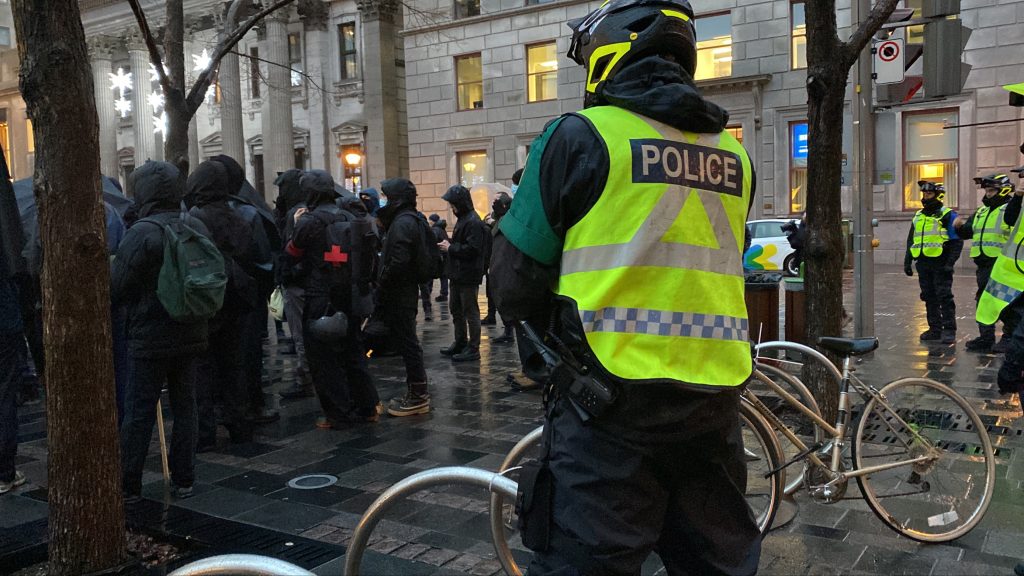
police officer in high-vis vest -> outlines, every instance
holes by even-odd
[[[553,120],[533,144],[517,193],[495,239],[492,272],[500,313],[543,336],[531,339],[553,368],[545,396],[546,418],[541,464],[521,471],[521,532],[525,544],[535,552],[529,574],[636,575],[651,551],[658,553],[670,574],[752,574],[757,570],[761,538],[745,499],[746,472],[738,415],[738,392],[752,372],[741,256],[745,222],[754,189],[754,171],[746,151],[725,129],[729,114],[701,96],[693,80],[696,64],[694,13],[687,0],[611,0],[584,18],[573,22],[569,58],[585,67],[585,109]]]
[[[920,341],[939,341],[946,344],[955,343],[956,336],[955,304],[952,291],[952,281],[955,264],[961,254],[963,243],[953,226],[958,214],[944,205],[945,191],[943,185],[925,181],[919,181],[922,209],[915,213],[908,236],[904,268],[906,276],[913,276],[912,260],[916,262],[922,299],[925,303],[928,329],[920,335]]]
[[[996,174],[975,179],[975,183],[983,190],[982,205],[968,222],[962,216],[956,219],[955,226],[958,235],[963,239],[972,239],[970,254],[976,265],[977,290],[975,300],[979,300],[986,287],[994,264],[1009,236],[1012,227],[1004,221],[1004,213],[1013,191],[1013,186],[1006,174]],[[995,348],[995,326],[978,323],[980,336],[967,342],[965,346],[967,350],[984,352],[995,351],[999,352],[1004,351],[1009,333],[1004,330],[1003,337],[1000,341],[1000,349]]]
[[[1007,348],[1005,359],[998,373],[997,382],[1000,392],[1005,394],[1015,392],[1024,396],[1024,322],[1019,321],[1020,312],[1024,305],[1024,298],[1020,297],[1024,290],[1024,229],[1021,225],[1020,215],[1024,188],[1016,191],[1005,209],[1005,221],[1012,226],[1008,241],[1004,245],[993,266],[988,283],[978,302],[976,317],[978,323],[992,325],[1002,319],[1004,327],[1011,335]],[[1019,172],[1024,172],[1024,167]]]

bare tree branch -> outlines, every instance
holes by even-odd
[[[207,69],[202,72],[191,89],[186,99],[190,112],[194,113],[202,103],[203,96],[211,84],[214,72],[218,67],[220,62],[245,35],[263,18],[269,14],[295,1],[293,0],[279,0],[261,10],[241,23],[236,29],[220,39],[211,59],[211,63]],[[138,0],[129,0],[134,2]]]
[[[847,60],[851,62],[851,66],[873,36],[892,14],[899,0],[880,0],[872,9],[867,18],[853,34],[845,45]]]
[[[165,71],[161,55],[142,8],[138,0],[128,0],[148,50],[151,62],[156,69],[160,83],[164,93],[170,93],[171,89],[171,83]],[[142,70],[135,73],[141,74]]]

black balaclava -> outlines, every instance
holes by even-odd
[[[996,194],[990,197],[986,194],[981,198],[984,205],[990,208],[995,208],[1003,205],[1009,202],[1010,198],[1010,195],[1000,195],[997,188]]]
[[[927,213],[934,213],[938,211],[943,206],[943,202],[937,198],[937,196],[927,200],[922,197],[921,204],[922,202],[923,211]]]
[[[389,226],[398,212],[404,209],[416,210],[417,192],[415,186],[410,180],[403,178],[391,178],[381,182],[381,192],[387,197],[387,204],[378,211],[378,215],[385,226]]]
[[[375,216],[381,207],[380,204],[380,196],[377,190],[371,187],[360,191],[359,197],[368,213]]]
[[[459,185],[452,185],[441,198],[451,205],[456,216],[462,218],[474,210],[471,193],[465,186]]]

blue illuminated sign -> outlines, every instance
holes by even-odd
[[[808,123],[800,123],[798,124],[793,124],[791,128],[792,159],[807,159],[808,153]]]

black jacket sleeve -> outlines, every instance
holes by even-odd
[[[462,241],[458,242],[452,241],[448,249],[449,255],[455,259],[465,261],[471,261],[479,257],[483,247],[487,241],[487,226],[481,220],[472,220],[467,224],[465,236]]]
[[[962,226],[956,228],[956,231],[960,238],[964,240],[973,239],[973,229],[974,213]]]
[[[141,280],[144,275],[144,270],[154,262],[153,254],[156,249],[162,249],[162,244],[156,245],[157,240],[162,239],[162,235],[153,234],[158,229],[155,224],[147,222],[138,222],[128,230],[118,249],[112,262],[111,279],[111,300],[113,304],[118,305],[132,299],[138,295],[141,289]]]
[[[911,222],[907,237],[904,264],[904,268],[910,267],[912,263],[913,259],[910,250],[913,243],[914,227],[913,220]]]
[[[1011,227],[1015,224],[1021,212],[1022,200],[1024,196],[1016,194],[1014,194],[1006,207],[1004,214],[1004,222]]]
[[[411,278],[410,271],[417,253],[416,243],[421,239],[419,226],[416,218],[408,217],[396,217],[388,231],[386,238],[385,259],[382,263],[380,282],[382,286],[408,283],[405,279]]]

